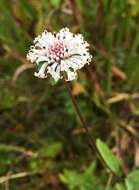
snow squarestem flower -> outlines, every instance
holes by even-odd
[[[77,75],[76,71],[82,68],[85,64],[89,64],[91,60],[92,56],[90,54],[88,50],[89,44],[86,42],[81,34],[76,34],[76,35],[70,32],[68,28],[63,28],[57,33],[52,33],[45,30],[42,34],[35,38],[31,47],[27,55],[27,59],[33,63],[35,62],[38,68],[38,72],[35,72],[34,75],[39,78],[45,78],[49,75],[57,82],[58,80],[63,78],[62,72],[66,72],[66,80],[69,81],[76,79]]]
[[[77,103],[73,95],[72,94],[68,81],[71,81],[77,78],[77,70],[81,69],[85,64],[89,64],[91,61],[92,57],[89,52],[89,44],[86,42],[81,34],[74,34],[70,32],[68,28],[63,28],[57,33],[53,33],[46,31],[46,30],[33,41],[34,44],[31,47],[27,55],[27,59],[33,63],[35,62],[37,64],[38,68],[38,72],[35,72],[34,75],[39,78],[47,78],[49,74],[56,82],[60,79],[63,79],[65,85],[67,89],[73,104],[76,112],[79,118],[86,133],[87,141],[92,151],[97,153],[97,155],[102,162],[111,172],[115,177],[116,175],[107,164],[99,152],[95,143],[95,142],[90,136],[86,122],[83,118]]]

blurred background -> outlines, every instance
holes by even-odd
[[[0,0],[0,190],[90,190],[138,190],[139,186],[138,182],[139,174],[136,169],[139,167],[139,0],[6,0]],[[132,172],[136,170],[138,174],[138,178],[132,180],[132,173],[129,177],[131,181],[136,181],[136,186],[129,185],[129,181],[123,182],[118,181],[104,168],[96,157],[95,152],[93,155],[87,144],[84,131],[75,113],[70,99],[62,82],[53,85],[51,81],[35,78],[33,74],[36,69],[26,60],[26,55],[33,40],[33,38],[42,33],[44,29],[51,31],[57,31],[63,27],[69,27],[72,32],[83,34],[85,38],[90,44],[90,51],[93,56],[92,63],[80,70],[78,80],[72,82],[72,92],[79,104],[81,110],[88,124],[88,129],[91,135],[95,140],[98,137],[104,141],[121,162],[123,171],[127,176]]]

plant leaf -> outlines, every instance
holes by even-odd
[[[113,172],[119,175],[121,175],[121,166],[120,162],[116,157],[111,151],[107,145],[108,144],[105,144],[102,140],[98,139],[97,138],[96,143],[97,147],[101,155],[105,161],[106,163],[110,168]]]
[[[139,188],[139,169],[137,170],[135,170],[128,175],[126,179],[126,182],[127,190],[138,190]]]
[[[38,153],[40,154],[38,155],[45,156],[52,157],[52,158],[56,156],[62,149],[62,143],[60,142],[55,142],[51,144],[45,146],[40,149],[39,149]]]
[[[51,0],[51,2],[54,7],[58,7],[60,5],[61,1],[62,0]]]

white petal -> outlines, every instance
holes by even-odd
[[[36,77],[41,78],[47,78],[47,74],[46,76],[45,72],[47,65],[47,63],[44,63],[41,67],[38,73],[36,71],[34,74]]]
[[[67,73],[67,81],[71,81],[76,79],[77,77],[77,73],[76,72],[72,72],[69,70],[65,73]]]

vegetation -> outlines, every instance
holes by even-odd
[[[0,190],[92,190],[139,190],[139,118],[139,19],[139,0],[19,0],[0,0],[0,113]],[[33,39],[45,29],[52,31],[57,31],[64,27],[69,27],[72,32],[78,33],[82,33],[87,41],[91,44],[90,51],[93,56],[92,63],[88,66],[84,67],[79,73],[78,80],[71,83],[72,92],[78,103],[85,120],[87,121],[90,137],[96,141],[97,148],[108,167],[104,166],[96,154],[91,152],[86,139],[86,134],[73,107],[71,100],[62,81],[55,84],[50,80],[44,80],[36,78],[33,75],[35,69],[26,59],[26,55]]]

